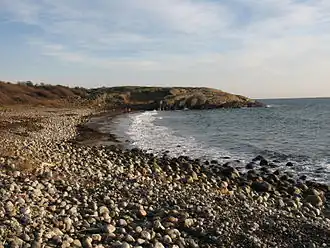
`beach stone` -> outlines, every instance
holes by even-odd
[[[83,243],[83,247],[86,248],[93,248],[92,244],[92,240],[93,241],[91,237],[87,237],[84,241]]]
[[[305,201],[313,205],[313,206],[320,207],[323,205],[323,202],[320,196],[316,195],[308,195],[305,199]]]
[[[66,248],[71,247],[71,243],[67,241],[64,241],[61,246],[61,248]]]
[[[251,186],[251,188],[258,192],[268,192],[272,190],[272,186],[267,182],[253,182]]]
[[[102,240],[102,236],[99,234],[93,234],[91,237],[93,241],[101,241]]]
[[[177,223],[178,222],[178,218],[174,217],[175,216],[171,216],[167,218],[167,221],[173,223]]]
[[[157,220],[154,222],[154,226],[155,230],[165,230],[165,228],[159,220]]]
[[[265,160],[263,156],[259,155],[252,160],[253,162],[258,161]]]
[[[286,165],[287,167],[291,167],[295,165],[291,162],[290,162],[286,163]]]
[[[245,167],[247,169],[253,169],[258,165],[256,163],[252,162],[248,163]]]
[[[135,241],[134,237],[128,234],[125,239],[126,241],[130,243],[135,242]]]
[[[141,226],[137,226],[135,229],[135,230],[137,233],[141,233],[143,230]]]
[[[232,167],[228,167],[222,170],[222,174],[229,178],[234,179],[239,177],[239,173],[237,169]]]
[[[167,244],[171,244],[172,243],[172,239],[169,235],[165,235],[163,238],[164,243]]]
[[[141,237],[142,238],[146,240],[150,240],[151,238],[151,234],[149,232],[144,230],[145,231],[143,231],[140,233]]]
[[[138,215],[139,217],[143,217],[147,216],[147,212],[143,209],[139,209],[138,211]]]
[[[65,230],[69,231],[71,229],[73,221],[68,217],[67,216],[64,220],[64,222],[66,226]]]
[[[260,166],[267,166],[268,165],[268,161],[265,159],[261,159],[260,162]]]
[[[165,246],[161,243],[157,241],[154,245],[154,248],[165,248]]]
[[[75,239],[72,244],[73,247],[82,247],[82,245],[79,239]]]
[[[123,219],[120,219],[118,223],[120,226],[127,226],[127,221]]]
[[[184,226],[188,228],[194,225],[194,220],[192,219],[185,219],[184,222]]]
[[[121,246],[121,248],[131,248],[131,245],[126,242],[123,242]]]
[[[197,181],[198,180],[198,176],[196,172],[194,170],[192,173],[192,177],[194,181]]]
[[[7,213],[12,213],[13,212],[15,207],[13,203],[11,201],[7,201],[5,205],[5,209]]]
[[[104,227],[104,231],[109,234],[115,232],[116,228],[116,227],[110,224],[109,224]]]

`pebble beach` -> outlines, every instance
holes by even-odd
[[[261,156],[251,159],[251,163],[246,165],[249,170],[243,172],[235,168],[235,160],[222,165],[215,161],[204,161],[183,156],[177,157],[155,156],[136,149],[128,150],[116,145],[94,145],[76,141],[82,134],[78,132],[77,126],[85,123],[94,111],[90,109],[17,108],[0,111],[0,247],[30,247],[34,248],[49,247],[107,247],[134,248],[147,247],[153,248],[213,247],[330,247],[330,186],[308,181],[304,177],[296,178],[282,170],[270,171],[271,163]],[[90,137],[84,135],[85,139],[93,139],[91,131]]]

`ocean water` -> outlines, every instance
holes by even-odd
[[[259,154],[271,161],[275,160],[282,167],[298,176],[305,175],[310,179],[329,184],[330,180],[330,98],[328,99],[298,99],[260,100],[268,105],[266,108],[221,109],[200,111],[155,111],[135,113],[121,116],[115,120],[115,132],[120,139],[131,147],[136,147],[160,155],[166,151],[170,156],[186,155],[195,158],[210,160],[215,159],[221,162],[225,162],[238,159],[247,163]],[[285,164],[293,161],[294,167],[286,167]]]

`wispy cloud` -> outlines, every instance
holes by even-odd
[[[276,80],[290,81],[294,84],[301,80],[306,83],[306,74],[314,73],[320,84],[329,79],[326,63],[330,58],[330,1],[326,0],[313,1],[309,0],[228,0],[123,0],[119,1],[98,0],[94,1],[84,0],[2,0],[0,4],[0,13],[6,21],[37,28],[38,32],[26,36],[25,43],[41,54],[68,63],[79,63],[96,68],[113,69],[123,68],[137,71],[172,72],[177,71],[173,75],[187,73],[179,77],[185,84],[191,82],[191,75],[198,72],[200,84],[207,82],[207,86],[216,86],[218,79],[209,77],[220,78],[231,83],[227,88],[236,90],[235,85],[244,85],[239,81],[246,81],[252,84],[263,84],[265,79],[270,84]],[[260,92],[247,89],[248,94],[260,94]],[[269,88],[277,88],[274,84]],[[237,78],[237,71],[241,77]]]

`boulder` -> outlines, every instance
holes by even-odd
[[[258,192],[268,192],[272,191],[272,185],[267,182],[253,182],[251,186],[252,189]]]
[[[323,204],[323,202],[320,196],[316,195],[308,195],[305,199],[306,202],[311,204],[316,207],[321,207]]]
[[[263,156],[259,155],[252,160],[254,162],[258,161],[265,160]]]

